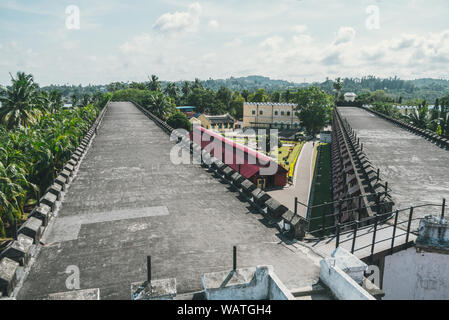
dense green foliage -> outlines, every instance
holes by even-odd
[[[31,208],[50,185],[65,163],[70,157],[108,99],[108,96],[98,96],[95,105],[90,104],[83,107],[62,108],[62,101],[60,95],[54,92],[49,93],[40,91],[38,85],[34,83],[32,76],[22,73],[18,73],[16,78],[12,78],[12,86],[0,94],[2,105],[0,111],[0,237],[10,236],[13,224],[16,218],[20,224],[26,217],[27,208]]]
[[[300,89],[297,96],[297,100],[299,113],[299,117],[301,124],[306,130],[310,134],[314,135],[318,134],[323,127],[330,122],[332,114],[332,108],[334,101],[332,97],[316,87],[311,87],[304,89]]]

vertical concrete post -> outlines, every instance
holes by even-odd
[[[150,287],[151,287],[151,276],[152,278],[151,271],[151,256],[147,256],[147,281]]]
[[[237,267],[237,247],[235,246],[233,246],[233,271],[236,271]]]

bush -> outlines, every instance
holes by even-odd
[[[184,113],[178,111],[172,115],[168,118],[167,123],[169,125],[174,129],[184,129],[188,131],[192,131],[192,125],[189,120],[185,115]]]

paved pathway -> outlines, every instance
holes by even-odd
[[[40,251],[18,295],[18,299],[30,299],[51,293],[67,291],[65,283],[68,276],[65,272],[66,268],[73,265],[80,269],[80,289],[100,288],[101,299],[130,299],[130,283],[146,280],[146,255],[152,255],[152,272],[154,279],[176,278],[178,293],[202,290],[201,277],[206,272],[229,270],[232,266],[232,245],[238,245],[238,266],[273,265],[276,273],[289,289],[301,287],[317,281],[320,272],[317,263],[300,243],[287,244],[282,241],[277,229],[269,226],[267,221],[226,185],[198,165],[172,165],[169,156],[173,145],[165,133],[130,103],[111,103],[96,137],[86,155],[73,182],[65,195],[59,214],[48,228],[43,240],[46,244]]]
[[[298,201],[308,205],[310,188],[313,177],[313,170],[312,166],[313,154],[313,142],[309,141],[304,144],[299,157],[297,161],[294,174],[293,185],[280,190],[269,191],[268,193],[274,198],[294,212],[294,201],[295,197],[298,197]],[[304,206],[298,205],[298,214],[306,218],[307,210]]]

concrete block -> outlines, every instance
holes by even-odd
[[[71,160],[72,160],[76,162],[77,163],[78,163],[81,157],[81,156],[78,155],[74,153],[73,155],[72,153]]]
[[[71,159],[66,163],[72,165],[74,168],[77,164],[77,161],[73,159]]]
[[[252,191],[252,196],[254,200],[259,206],[264,207],[267,200],[268,200],[272,197],[271,196],[262,190],[258,188],[256,188],[256,189]]]
[[[58,196],[50,192],[47,192],[40,200],[40,204],[44,204],[48,205],[51,209],[53,211],[54,211],[56,203]]]
[[[230,180],[232,175],[236,172],[233,169],[228,166],[223,169],[223,174],[224,174],[226,178]]]
[[[17,240],[16,240],[11,243],[2,251],[0,255],[0,259],[5,257],[17,262],[22,266],[26,265],[28,263],[30,256],[30,251],[33,244],[33,239],[24,235],[20,235]]]
[[[67,179],[68,181],[69,179],[71,175],[71,174],[70,172],[66,170],[63,170],[60,172],[60,176],[61,175]]]
[[[299,240],[303,240],[307,232],[309,222],[305,219],[299,215],[295,215],[293,211],[287,210],[282,216],[282,218],[284,222],[284,228],[291,237]]]
[[[79,158],[81,158],[83,154],[83,152],[77,149],[76,149],[74,153],[74,155],[75,155]]]
[[[63,169],[68,171],[72,175],[74,170],[74,166],[70,164],[66,164]]]
[[[241,184],[243,191],[248,197],[251,197],[252,193],[257,187],[249,180],[245,179]]]
[[[33,240],[35,244],[39,242],[41,235],[41,231],[42,221],[34,217],[31,217],[19,228],[18,232],[19,234],[23,234],[33,239]]]
[[[65,292],[55,293],[51,294],[41,299],[44,300],[76,300],[74,301],[83,300],[100,300],[100,292],[99,288],[95,288],[93,289],[77,290]]]
[[[237,172],[235,172],[231,177],[232,182],[236,187],[240,188],[241,186],[241,184],[246,178]]]
[[[46,190],[46,192],[54,194],[57,198],[57,200],[60,200],[61,193],[63,189],[63,188],[60,184],[54,183]]]
[[[5,296],[10,296],[17,282],[17,270],[19,266],[19,263],[8,258],[4,258],[0,260],[0,292]]]
[[[279,202],[273,198],[269,198],[265,203],[265,204],[267,207],[268,214],[273,218],[276,219],[281,218],[283,214],[287,211],[288,211],[288,208],[283,205]]]
[[[58,175],[54,182],[54,183],[59,184],[62,188],[62,190],[65,190],[65,184],[67,183],[67,179],[63,176],[62,175]]]
[[[51,207],[45,204],[40,204],[38,207],[34,208],[30,215],[30,216],[38,219],[42,221],[42,225],[45,226],[47,226],[49,219],[50,221],[51,215]]]
[[[348,251],[342,247],[338,247],[332,252],[331,257],[335,259],[335,265],[347,274],[356,282],[361,285],[363,283],[364,273],[369,266],[363,262],[356,257]]]
[[[224,174],[224,170],[227,168],[229,168],[225,163],[221,162],[222,163],[218,163],[217,166],[217,172],[222,173],[220,174]]]
[[[151,284],[142,284],[141,282],[131,283],[131,300],[173,300],[177,293],[176,286],[176,278],[167,278],[169,279],[153,280],[152,279]]]

